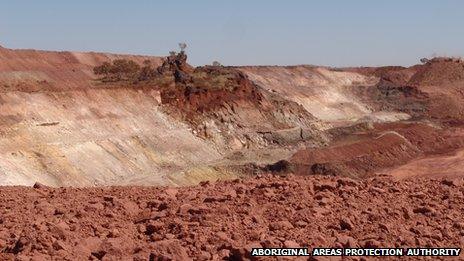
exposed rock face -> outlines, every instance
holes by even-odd
[[[180,118],[189,122],[199,135],[228,148],[236,147],[234,143],[238,140],[242,143],[238,147],[264,147],[274,144],[285,145],[291,143],[304,142],[308,141],[314,144],[323,144],[326,140],[316,127],[317,120],[301,106],[292,101],[287,100],[273,94],[261,88],[249,79],[243,72],[231,67],[213,66],[197,67],[192,71],[186,64],[186,56],[183,52],[168,58],[158,70],[165,75],[173,75],[175,85],[161,90],[161,98],[162,102],[177,111]],[[285,134],[287,130],[291,130],[297,128],[299,133],[304,131],[305,135],[299,135],[297,139]]]
[[[187,64],[187,57],[186,53],[182,51],[176,54],[174,53],[165,58],[161,66],[157,69],[159,73],[164,74],[174,74],[178,71],[187,73],[192,71],[192,67],[191,66]]]
[[[172,260],[205,259],[242,259],[248,258],[252,247],[419,247],[463,247],[464,217],[461,212],[464,207],[464,180],[433,180],[395,181],[387,177],[380,177],[359,181],[347,178],[333,177],[264,176],[241,180],[174,189],[156,187],[146,188],[137,187],[91,188],[80,189],[64,188],[48,188],[6,187],[0,188],[0,260],[39,258],[124,260],[128,259],[145,260],[160,258]]]
[[[207,177],[216,179],[220,174],[207,166],[209,161],[220,159],[221,153],[208,142],[199,138],[193,134],[187,125],[177,120],[162,110],[158,90],[137,88],[130,86],[115,86],[98,83],[93,73],[93,67],[115,59],[128,59],[141,63],[148,59],[155,66],[161,65],[162,57],[129,56],[99,53],[80,53],[1,49],[0,54],[0,185],[31,185],[37,182],[50,186],[81,186],[137,184],[180,185],[191,184],[205,179],[204,173],[192,178],[188,173],[195,170],[197,164],[205,164],[201,171],[208,173]],[[179,176],[180,171],[188,174]]]

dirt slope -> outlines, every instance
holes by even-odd
[[[133,59],[140,62],[147,58],[158,64],[161,59],[156,57],[129,56],[95,53],[50,52],[30,50],[20,50],[0,49],[0,108],[0,185],[31,185],[36,181],[55,186],[89,186],[103,184],[153,184],[164,185],[187,184],[215,176],[214,170],[203,167],[203,173],[190,176],[189,170],[195,171],[196,166],[220,158],[220,153],[209,142],[198,138],[190,131],[189,126],[174,119],[164,112],[159,105],[159,92],[129,88],[106,88],[95,83],[92,68],[101,62],[123,57]]]
[[[408,68],[398,67],[362,68],[352,69],[347,71],[355,71],[367,76],[374,76],[379,78],[378,83],[374,86],[360,89],[362,90],[358,95],[364,96],[367,102],[378,109],[398,111],[407,113],[414,118],[425,118],[443,122],[452,122],[462,124],[464,117],[464,109],[462,101],[464,98],[463,92],[464,82],[464,61],[461,59],[447,58],[438,57],[430,60],[423,64],[413,66]]]
[[[434,178],[452,178],[462,176],[464,176],[464,150],[460,150],[450,155],[443,155],[433,156],[422,158],[417,159],[400,166],[391,170],[384,171],[384,172],[398,179],[413,178],[421,177]]]
[[[52,189],[46,188],[6,187],[0,188],[0,259],[5,260],[34,257],[41,258],[107,260],[127,259],[142,260],[161,258],[173,260],[207,260],[214,259],[245,260],[253,247],[464,247],[464,219],[462,213],[464,206],[464,180],[440,180],[420,179],[396,182],[386,177],[357,181],[345,178],[313,177],[288,177],[284,178],[267,176],[258,178],[175,189],[123,187],[74,189],[66,188]]]
[[[141,63],[147,59],[151,60],[155,65],[161,65],[161,57],[151,57],[135,55],[120,55],[105,53],[60,52],[33,50],[17,50],[0,48],[0,89],[4,90],[15,90],[31,92],[35,91],[54,90],[69,90],[84,89],[91,86],[90,80],[95,78],[93,74],[93,67],[107,61],[123,58],[130,59]]]
[[[342,135],[339,141],[330,146],[322,148],[312,148],[298,151],[289,160],[290,170],[303,175],[321,174],[326,175],[340,175],[354,177],[363,177],[379,173],[399,173],[404,167],[396,168],[403,165],[408,166],[409,162],[430,157],[435,157],[444,153],[451,153],[464,147],[464,136],[461,128],[454,128],[444,129],[426,124],[413,122],[403,123],[394,123],[374,124],[371,129],[364,130],[348,135]],[[454,171],[455,176],[464,176],[463,171]],[[431,168],[430,173],[438,169],[441,164],[437,164],[435,168]],[[416,174],[421,175],[418,170]]]
[[[368,101],[364,101],[362,96],[358,93],[361,88],[375,85],[378,82],[379,78],[371,75],[366,75],[356,72],[336,70],[328,68],[311,66],[290,66],[286,67],[272,66],[258,66],[254,67],[238,67],[243,71],[255,82],[262,87],[279,94],[302,105],[306,110],[319,119],[323,121],[337,126],[341,124],[349,124],[358,120],[365,118],[376,121],[393,121],[410,118],[407,114],[393,111],[387,111],[375,110]]]
[[[445,121],[463,122],[464,116],[464,109],[462,101],[464,97],[463,89],[464,83],[464,61],[460,59],[448,58],[434,58],[425,63],[407,68],[402,67],[350,68],[339,69],[310,66],[289,66],[285,67],[273,66],[238,67],[259,85],[283,96],[300,104],[313,115],[323,121],[332,123],[336,126],[356,121],[366,121],[385,122],[403,120],[414,118],[424,118]]]

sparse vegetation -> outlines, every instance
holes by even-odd
[[[157,73],[156,68],[153,67],[151,62],[150,60],[146,60],[143,62],[144,66],[140,69],[140,71],[137,78],[138,81],[145,81],[154,79],[157,75]]]
[[[98,66],[94,67],[93,71],[97,75],[102,76],[101,81],[106,82],[113,82],[124,81],[137,82],[155,80],[159,75],[156,68],[149,59],[143,62],[143,66],[141,66],[133,60],[123,59],[116,59],[112,63],[106,62]]]
[[[112,62],[105,62],[98,66],[94,67],[93,71],[97,76],[102,76],[100,80],[104,82],[112,82],[125,81],[138,82],[159,80],[164,72],[173,73],[174,67],[185,66],[187,57],[184,50],[188,47],[186,43],[179,43],[180,52],[170,51],[168,56],[162,66],[157,68],[153,66],[152,62],[149,60],[145,60],[142,66],[133,60],[125,59],[117,59]],[[165,82],[165,79],[161,80]]]
[[[162,88],[177,85],[181,88],[191,89],[195,91],[218,90],[223,90],[232,91],[238,88],[237,76],[235,71],[229,68],[223,67],[218,61],[214,61],[211,66],[198,67],[194,70],[190,68],[186,62],[187,58],[185,51],[187,44],[183,43],[179,43],[180,52],[171,51],[168,57],[164,58],[163,64],[158,67],[154,66],[151,60],[144,60],[141,66],[133,60],[125,59],[118,59],[111,62],[105,62],[98,66],[94,67],[94,73],[102,77],[100,80],[104,82],[116,82],[125,81],[133,83],[148,82]]]
[[[112,81],[131,80],[136,79],[141,70],[140,65],[135,62],[131,60],[125,59],[115,59],[112,63],[106,62],[99,66],[94,67],[94,73],[97,75],[102,75],[104,81]]]
[[[225,90],[233,90],[237,85],[236,81],[236,76],[233,71],[225,69],[214,69],[209,66],[204,67],[200,67],[195,70],[192,74],[193,85],[198,88],[212,90],[216,89]]]

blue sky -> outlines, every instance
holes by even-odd
[[[407,65],[417,63],[420,58],[435,55],[464,55],[464,1],[454,0],[391,0],[387,1],[355,0],[294,1],[250,0],[220,1],[216,0],[154,1],[95,1],[54,1],[50,0],[32,1],[12,1],[0,0],[0,45],[10,48],[26,48],[54,50],[96,51],[156,55],[164,55],[177,47],[177,42],[187,42],[191,63],[196,65],[209,64],[216,59],[226,65],[263,64],[313,64],[335,66],[400,64]]]

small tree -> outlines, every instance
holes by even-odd
[[[429,62],[429,59],[427,58],[421,58],[420,61],[421,63],[425,64]]]
[[[183,42],[182,42],[178,44],[181,51],[183,53],[187,47],[187,44]]]
[[[216,61],[213,61],[212,66],[222,66],[220,62]]]

